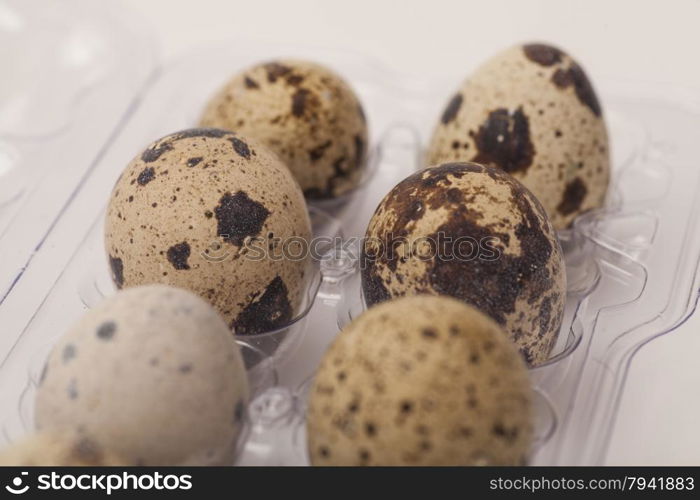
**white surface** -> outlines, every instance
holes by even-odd
[[[393,69],[407,73],[434,72],[438,74],[453,72],[456,64],[465,73],[499,49],[519,41],[536,39],[553,42],[567,49],[583,63],[591,77],[639,80],[680,84],[700,88],[700,72],[696,52],[700,44],[697,22],[700,17],[700,1],[687,0],[668,3],[649,1],[527,1],[402,1],[356,0],[341,2],[326,0],[261,1],[201,0],[190,2],[166,0],[124,0],[153,26],[155,36],[159,39],[164,59],[170,59],[197,46],[226,40],[269,41],[352,49],[374,56]],[[700,464],[700,402],[696,396],[700,381],[700,370],[696,353],[700,352],[700,315],[695,316],[676,332],[658,339],[640,351],[632,365],[607,460],[611,464]]]

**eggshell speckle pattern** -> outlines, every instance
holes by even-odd
[[[578,63],[560,49],[542,44],[530,44],[511,48],[492,58],[479,68],[449,100],[434,131],[427,155],[429,165],[452,161],[470,161],[497,166],[514,176],[532,191],[545,208],[556,229],[567,228],[576,216],[603,204],[609,180],[609,143],[601,107],[591,83]]]
[[[40,433],[29,436],[0,452],[0,466],[51,466],[55,467],[64,466],[126,466],[130,464],[106,450],[101,445],[89,438],[76,433]]]
[[[190,129],[167,136],[151,145],[128,165],[113,190],[106,217],[106,247],[114,281],[119,288],[152,283],[161,283],[191,290],[214,305],[237,334],[252,334],[269,331],[287,325],[298,311],[306,289],[307,260],[284,258],[282,251],[285,242],[297,242],[297,246],[309,241],[311,236],[310,222],[303,194],[289,171],[274,153],[254,141],[230,132],[216,129]]]
[[[475,306],[504,327],[529,363],[536,366],[547,359],[554,345],[562,323],[566,293],[566,281],[563,255],[555,232],[539,202],[523,185],[502,170],[471,163],[448,163],[413,174],[397,185],[381,202],[369,223],[362,255],[362,283],[365,301],[370,306],[398,296],[424,294],[452,296]]]
[[[202,126],[234,130],[249,137],[256,138],[280,156],[291,170],[308,198],[320,199],[338,197],[357,185],[366,163],[368,136],[367,125],[363,109],[354,92],[342,78],[327,68],[310,62],[295,60],[282,60],[256,65],[235,76],[208,104],[201,119]]]
[[[248,397],[248,384],[240,351],[227,326],[213,308],[200,298],[184,290],[158,285],[130,288],[118,293],[91,310],[57,343],[48,360],[37,391],[36,402],[36,421],[38,430],[52,432],[75,432],[90,439],[134,465],[223,465],[232,463],[236,441],[243,427]]]
[[[533,436],[532,395],[525,365],[505,334],[496,323],[472,307],[450,298],[428,296],[397,299],[368,310],[348,326],[336,339],[324,356],[311,390],[307,421],[309,455],[314,465],[455,466],[468,465],[521,465],[526,462]]]

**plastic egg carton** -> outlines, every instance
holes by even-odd
[[[252,44],[239,41],[193,52],[169,64],[157,65],[151,43],[135,21],[117,9],[85,0],[74,0],[57,10],[25,0],[0,5],[0,43],[19,47],[12,53],[2,54],[2,67],[20,68],[0,84],[0,402],[0,445],[15,440],[32,429],[34,392],[44,362],[54,342],[88,309],[114,291],[101,238],[104,212],[111,188],[125,165],[153,139],[196,124],[205,101],[232,73],[261,60],[289,57],[307,58],[330,66],[347,79],[359,95],[368,116],[371,136],[371,163],[360,187],[340,201],[310,205],[314,234],[332,242],[313,263],[302,312],[279,331],[237,338],[247,363],[254,396],[248,408],[247,428],[235,463],[242,465],[308,465],[304,420],[306,396],[320,358],[339,330],[364,311],[358,265],[359,241],[377,204],[396,183],[422,167],[423,148],[444,104],[465,74],[426,76],[394,74],[364,55],[325,49]],[[549,362],[529,371],[536,394],[536,440],[529,463],[545,465],[602,464],[631,361],[639,347],[675,329],[693,313],[698,299],[700,248],[700,170],[693,154],[700,131],[700,102],[687,90],[630,82],[604,82],[591,75],[600,96],[609,129],[613,158],[613,177],[606,208],[579,216],[572,229],[559,234],[566,255],[568,283],[566,313],[558,341]]]

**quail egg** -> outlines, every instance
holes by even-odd
[[[287,325],[299,311],[308,284],[307,249],[311,234],[310,221],[302,192],[287,168],[276,155],[256,141],[220,129],[190,129],[167,136],[153,143],[129,164],[114,187],[107,211],[105,232],[107,251],[114,281],[119,289],[156,282],[191,290],[214,305],[238,335],[267,332]]]
[[[370,306],[395,297],[420,294],[448,295],[473,305],[504,327],[529,363],[536,366],[546,360],[556,342],[563,317],[566,293],[566,277],[562,251],[554,230],[542,206],[528,189],[503,170],[471,163],[447,163],[420,171],[403,180],[386,195],[371,218],[362,250],[362,284],[365,302]]]
[[[200,122],[202,126],[233,130],[246,136],[255,138],[279,155],[291,170],[308,199],[334,198],[346,193],[357,185],[366,166],[368,131],[364,111],[355,93],[341,77],[326,67],[311,62],[298,60],[282,60],[268,62],[251,67],[236,75],[209,101]]]
[[[161,285],[148,285],[119,292],[88,312],[54,347],[45,366],[36,394],[36,422],[38,430],[52,433],[73,432],[86,436],[130,463],[138,465],[223,465],[232,463],[237,439],[243,427],[249,391],[241,354],[226,324],[208,303],[188,291]]]
[[[608,136],[601,106],[594,89],[581,66],[570,56],[558,48],[543,44],[528,44],[514,47],[495,56],[479,68],[449,100],[434,131],[427,155],[427,164],[434,165],[451,161],[472,161],[499,167],[521,181],[541,202],[556,229],[565,229],[581,213],[603,206],[608,185],[610,164]]]
[[[98,443],[86,436],[75,433],[39,433],[28,436],[0,452],[0,466],[124,466],[129,464],[101,447]]]
[[[503,330],[492,320],[474,308],[452,298],[429,296],[416,296],[397,299],[368,310],[342,331],[324,356],[311,390],[307,420],[308,448],[312,465],[354,465],[405,466],[522,465],[526,462],[533,440],[532,393],[525,364]]]

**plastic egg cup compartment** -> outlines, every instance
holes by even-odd
[[[320,358],[341,327],[363,312],[357,245],[377,204],[394,185],[421,167],[424,148],[445,102],[467,74],[410,76],[395,74],[369,58],[353,53],[324,49],[234,42],[193,52],[168,65],[156,68],[147,38],[134,35],[138,22],[90,7],[88,0],[73,0],[86,9],[74,33],[48,30],[36,49],[50,57],[52,47],[89,47],[81,37],[88,36],[94,46],[112,55],[113,68],[89,52],[72,71],[49,66],[34,88],[13,80],[0,89],[15,114],[0,120],[0,351],[0,419],[3,441],[12,442],[32,429],[34,394],[40,371],[53,343],[90,307],[114,291],[102,244],[102,213],[117,175],[151,140],[195,125],[206,100],[235,72],[260,61],[286,57],[308,58],[331,66],[352,84],[364,106],[370,126],[371,157],[359,187],[341,199],[309,203],[315,234],[335,241],[319,260],[312,261],[304,304],[294,321],[274,332],[236,338],[246,358],[253,394],[236,464],[245,465],[308,465],[304,420],[307,393]],[[602,82],[591,76],[600,96],[609,129],[613,159],[613,175],[606,208],[579,216],[572,228],[559,234],[566,260],[568,291],[564,322],[550,360],[529,371],[535,391],[536,438],[530,464],[602,464],[630,363],[638,348],[677,327],[694,311],[700,286],[700,196],[700,173],[694,151],[700,127],[700,102],[688,91],[633,82]],[[63,81],[59,89],[81,89],[80,97],[59,92],[48,106],[57,111],[45,122],[30,105],[46,93],[41,84]],[[34,2],[12,2],[8,8],[30,20],[40,14]],[[51,169],[59,161],[65,170]],[[116,75],[129,75],[128,79],[109,78]],[[60,11],[49,13],[61,21]]]

